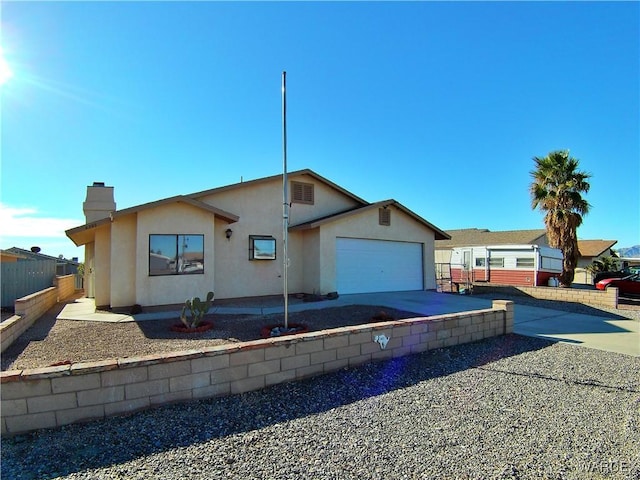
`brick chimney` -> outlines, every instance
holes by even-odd
[[[116,204],[114,198],[114,187],[105,186],[104,182],[94,182],[92,186],[87,186],[87,193],[85,202],[83,204],[83,209],[87,224],[107,217],[116,210]]]

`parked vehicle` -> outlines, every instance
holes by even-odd
[[[596,289],[601,290],[605,290],[611,286],[619,288],[619,294],[624,295],[640,295],[640,274],[634,274],[621,278],[610,278],[599,281],[596,285]]]
[[[620,278],[625,277],[629,275],[636,274],[640,273],[640,267],[634,266],[632,267],[628,267],[618,271],[611,271],[599,272],[594,275],[593,280],[594,286],[600,281],[609,278]]]

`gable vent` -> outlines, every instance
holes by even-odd
[[[314,204],[314,186],[313,184],[298,182],[292,182],[291,186],[292,188],[292,201],[296,203],[310,204]]]
[[[390,226],[390,215],[391,211],[389,208],[385,207],[379,209],[379,225],[388,226]]]

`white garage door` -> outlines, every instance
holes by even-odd
[[[343,238],[336,238],[336,276],[337,290],[339,294],[397,291],[423,290],[423,273],[422,244],[418,243],[400,242]]]

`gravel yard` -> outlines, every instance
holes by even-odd
[[[222,478],[245,479],[412,479],[417,478],[516,479],[635,479],[640,478],[640,358],[632,357],[510,334],[474,343],[350,369],[300,382],[285,384],[246,394],[163,407],[127,416],[30,434],[3,440],[1,474],[4,479],[58,478],[77,479],[201,479]]]
[[[245,394],[166,406],[130,415],[8,438],[2,441],[0,477],[4,479],[211,479],[413,479],[418,478],[459,479],[640,479],[640,358],[511,334],[474,343],[363,366]],[[196,347],[202,342],[244,341],[257,336],[258,326],[274,318],[247,316],[227,316],[215,319],[217,328],[197,340],[175,339],[167,327],[176,321],[89,325],[75,321],[55,322],[55,315],[47,315],[20,342],[3,355],[2,366],[24,367],[61,361],[120,356]],[[305,311],[313,329],[364,322],[382,308],[356,306],[334,312]],[[535,301],[541,306],[594,313],[592,307]],[[608,312],[637,320],[640,310]],[[383,309],[398,319],[412,314]],[[113,335],[113,327],[123,327],[115,342]],[[519,304],[532,299],[513,298]]]
[[[170,330],[171,325],[180,324],[179,318],[164,320],[148,320],[140,322],[112,323],[65,320],[56,320],[55,316],[61,311],[61,304],[41,318],[2,354],[2,370],[37,368],[64,361],[79,362],[156,354],[259,339],[262,326],[283,322],[283,314],[265,315],[207,315],[204,319],[215,323],[212,330],[196,334],[175,333]],[[370,322],[372,317],[383,312],[395,319],[416,317],[415,313],[375,306],[356,306],[309,310],[289,314],[289,322],[305,323],[312,331]]]

